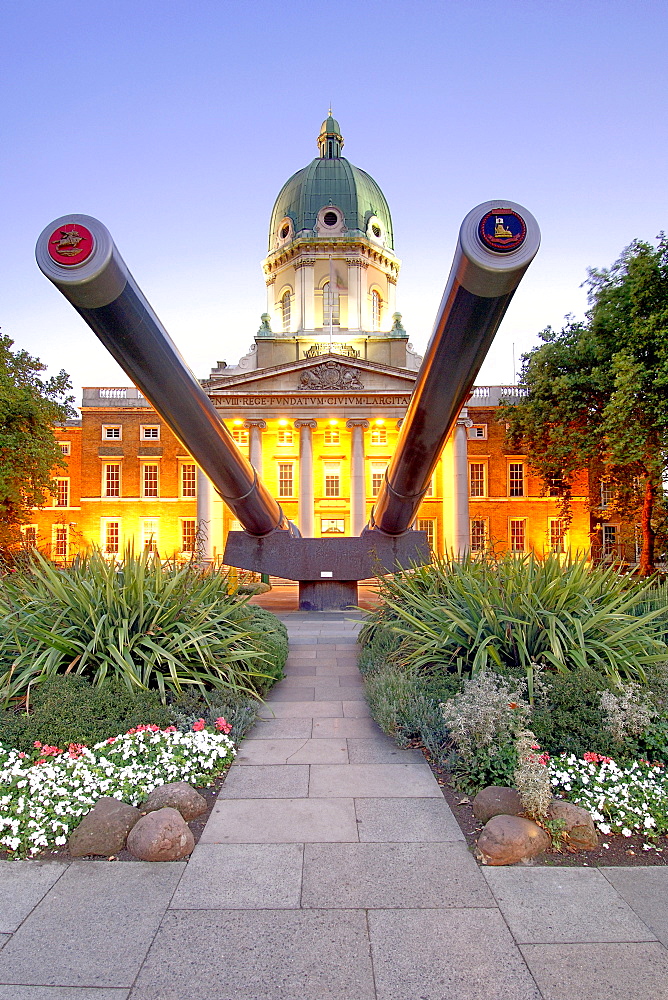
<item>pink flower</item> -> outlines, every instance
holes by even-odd
[[[35,741],[33,745],[34,747],[39,749],[40,748],[42,747],[42,743],[39,741]]]
[[[164,729],[163,732],[168,733],[175,732],[177,731],[177,727],[173,725]]]
[[[197,732],[204,730],[206,724],[204,719],[200,718],[193,724],[192,729]]]
[[[111,737],[106,740],[107,745],[108,744],[112,744],[116,742],[116,738],[115,737]]]
[[[68,754],[71,759],[78,759],[84,751],[85,747],[83,744],[71,743],[68,748]]]
[[[214,721],[214,726],[217,731],[225,734],[229,734],[232,730],[232,725],[227,722],[224,717],[220,717]]]

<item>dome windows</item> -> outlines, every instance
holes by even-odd
[[[384,247],[386,243],[386,237],[385,228],[379,218],[375,215],[371,215],[368,220],[366,234],[370,240]]]
[[[280,305],[282,328],[284,333],[290,333],[291,315],[291,293],[289,289],[286,289],[281,296],[280,301]]]
[[[371,295],[372,315],[372,330],[377,333],[381,328],[382,308],[382,300],[380,292],[374,288]]]
[[[294,230],[292,219],[286,215],[278,224],[276,234],[276,246],[278,247],[282,246],[293,238]]]
[[[332,211],[326,211],[323,217],[323,221],[326,226],[332,227],[336,225],[340,221],[336,213]]]
[[[344,214],[339,207],[330,204],[320,209],[317,216],[315,231],[318,236],[342,236],[346,231]]]

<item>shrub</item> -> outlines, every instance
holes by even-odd
[[[623,744],[626,739],[641,736],[651,723],[652,717],[656,715],[656,711],[646,700],[637,684],[631,683],[621,687],[619,693],[604,691],[600,697],[600,704],[604,719],[604,723],[617,743]]]
[[[257,700],[241,694],[235,695],[231,693],[214,691],[205,696],[195,691],[189,691],[172,697],[167,705],[171,722],[182,732],[191,731],[195,723],[200,719],[204,719],[206,725],[213,727],[217,719],[222,717],[231,725],[230,738],[235,743],[239,743],[257,720]]]
[[[513,783],[518,792],[523,809],[530,819],[545,821],[552,797],[550,774],[547,766],[548,754],[538,755],[539,747],[536,743],[536,737],[529,729],[519,733],[516,746],[517,764],[513,776]]]
[[[552,755],[568,752],[579,756],[588,751],[607,753],[613,749],[613,741],[610,731],[606,728],[600,706],[601,693],[615,690],[609,679],[601,673],[589,667],[582,667],[564,674],[555,674],[546,678],[544,692],[535,707],[531,721],[531,726],[540,745]]]

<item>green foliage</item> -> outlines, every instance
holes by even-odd
[[[437,558],[433,563],[379,581],[383,605],[369,615],[359,637],[363,645],[378,643],[381,632],[394,632],[401,643],[394,657],[409,667],[434,673],[473,674],[485,668],[531,675],[537,664],[551,671],[564,672],[581,667],[595,668],[619,684],[620,678],[643,679],[647,665],[667,657],[659,607],[636,617],[633,608],[645,599],[651,587],[633,583],[612,568],[593,567],[583,558],[565,559],[550,554],[542,559],[532,554],[523,556],[507,554],[497,557],[453,559]]]
[[[493,745],[484,745],[473,749],[471,753],[465,757],[456,754],[452,756],[450,764],[456,786],[462,791],[470,795],[474,795],[483,788],[492,785],[511,786],[517,765],[517,754],[514,744],[508,743],[497,746]]]
[[[244,695],[221,691],[208,692],[206,696],[194,691],[187,691],[171,697],[167,707],[171,724],[176,725],[179,730],[186,732],[191,731],[194,723],[203,718],[208,727],[213,727],[218,718],[223,717],[232,727],[229,739],[238,744],[257,721],[257,700]]]
[[[136,556],[128,550],[120,567],[105,560],[99,552],[77,559],[69,569],[57,569],[37,552],[32,556],[29,569],[4,577],[0,591],[0,700],[8,703],[25,697],[31,689],[53,674],[72,671],[99,685],[112,676],[121,680],[130,691],[156,689],[165,703],[167,691],[179,692],[193,687],[201,692],[217,689],[249,694],[260,692],[281,673],[286,648],[285,629],[277,619],[228,595],[226,578],[215,572],[203,572],[192,566],[165,565],[149,552]]]
[[[365,625],[363,631],[364,637],[358,665],[363,676],[382,670],[393,662],[395,654],[401,642],[400,637],[389,627],[383,627],[382,622],[372,628]]]
[[[531,719],[531,726],[541,747],[552,755],[567,752],[580,756],[585,752],[608,754],[614,749],[612,735],[606,726],[600,705],[601,693],[614,691],[612,683],[605,675],[587,666],[575,670],[551,676],[546,682],[545,695],[536,706]]]
[[[74,415],[69,404],[73,399],[64,395],[71,387],[68,376],[63,371],[57,376],[44,381],[37,375],[47,367],[23,350],[11,351],[13,340],[0,334],[0,553],[7,555],[8,548],[19,539],[18,526],[29,520],[32,508],[44,505],[54,488],[53,469],[65,465],[52,430],[53,424]]]

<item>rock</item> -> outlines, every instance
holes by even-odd
[[[584,808],[560,799],[552,799],[548,812],[549,820],[562,820],[566,823],[564,831],[568,836],[567,843],[577,850],[595,850],[598,845],[598,838],[593,820],[589,812]]]
[[[487,786],[476,795],[472,804],[474,815],[479,822],[485,824],[493,817],[498,815],[521,816],[524,812],[518,792],[514,788],[502,786]]]
[[[551,843],[551,838],[545,831],[531,820],[521,817],[506,815],[500,815],[491,818],[482,831],[477,845],[484,864],[493,865],[508,865],[533,858],[548,848]]]
[[[84,817],[69,837],[68,844],[69,851],[72,857],[82,857],[88,855],[109,856],[123,850],[128,834],[141,817],[139,810],[113,797],[102,797]]]
[[[184,820],[188,822],[207,811],[208,805],[205,798],[198,793],[188,782],[175,782],[159,786],[153,790],[141,807],[142,811],[146,813],[168,807],[175,809],[180,813]]]
[[[142,816],[132,829],[127,839],[127,849],[136,858],[147,861],[171,861],[178,860],[190,854],[194,847],[194,837],[182,816],[176,809],[165,807]]]

